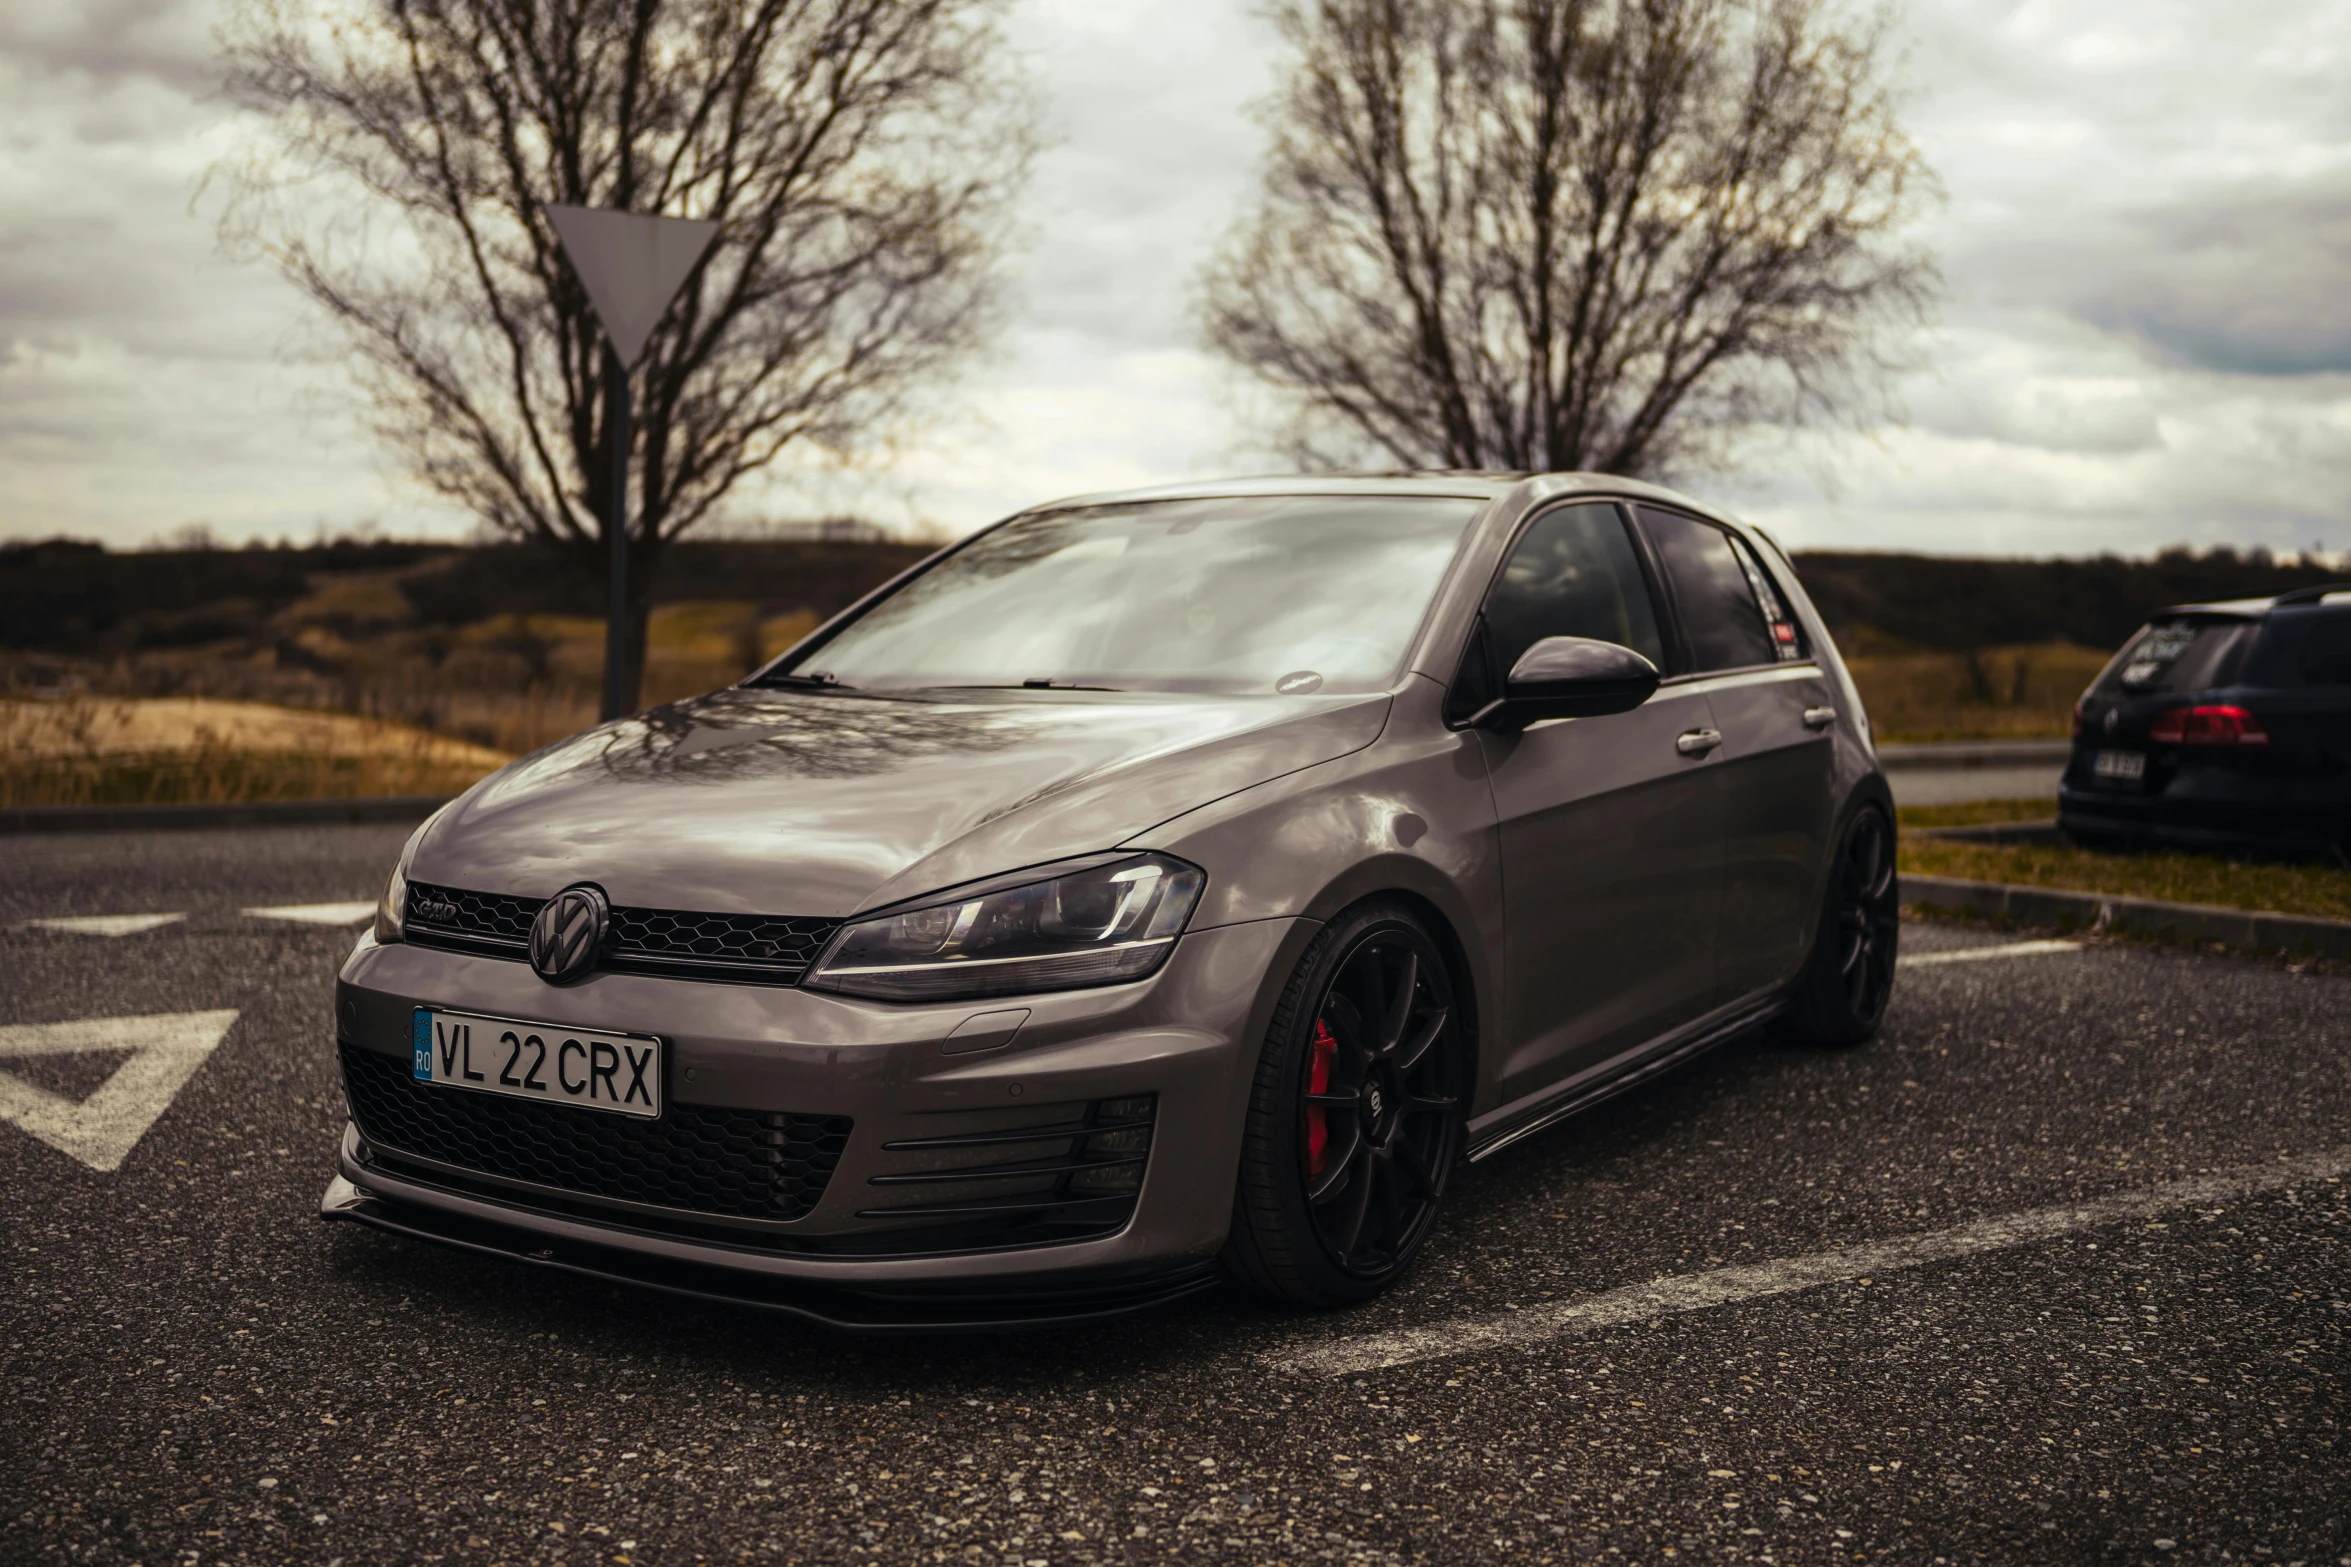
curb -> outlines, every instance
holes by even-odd
[[[2110,930],[2222,945],[2243,950],[2351,960],[2351,920],[2285,915],[2211,906],[1908,874],[1899,878],[1902,903],[1924,909],[1956,910],[2060,929]]]
[[[2046,765],[2062,767],[2071,757],[2072,740],[2030,740],[2018,741],[1915,743],[1888,743],[1874,747],[1878,761],[1888,771],[1916,771],[1981,768],[2008,768]]]
[[[420,821],[447,801],[447,796],[398,796],[218,804],[33,807],[0,809],[0,834],[339,824]]]

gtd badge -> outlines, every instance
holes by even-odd
[[[535,971],[549,984],[565,984],[591,971],[603,942],[609,919],[609,905],[603,892],[593,885],[578,885],[559,892],[542,907],[531,926],[528,955]]]

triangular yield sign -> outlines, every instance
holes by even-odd
[[[52,1024],[0,1026],[0,1059],[101,1050],[134,1052],[95,1092],[76,1102],[0,1070],[0,1117],[98,1171],[114,1171],[224,1037],[239,1012],[228,1010],[92,1019]]]
[[[656,324],[717,233],[718,223],[553,204],[545,209],[576,275],[584,286],[608,338],[624,365],[634,366]]]

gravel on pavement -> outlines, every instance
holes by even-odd
[[[1845,1054],[1750,1038],[1464,1171],[1418,1272],[1393,1296],[1346,1314],[1298,1317],[1220,1294],[1103,1326],[1012,1336],[881,1341],[504,1266],[312,1217],[344,1118],[327,1018],[333,974],[357,927],[244,913],[371,900],[403,826],[61,835],[0,848],[0,1048],[34,1024],[234,1010],[234,1020],[112,1172],[0,1123],[0,1561],[33,1563],[788,1562],[2253,1562],[2351,1565],[2351,1194],[2351,980],[2271,965],[2095,942],[1906,967],[1881,1037]],[[1519,1312],[1567,1322],[1595,1296],[1893,1243],[2075,1205],[2091,1219],[1963,1255],[1894,1248],[1885,1271],[1516,1336],[1470,1331]],[[10,1054],[0,1072],[68,1101],[93,1095],[127,1054]],[[2015,946],[2017,935],[1913,922],[1908,953]],[[36,926],[31,920],[160,913],[186,917],[116,937]],[[1347,1346],[1404,1333],[1430,1353],[1365,1368]]]

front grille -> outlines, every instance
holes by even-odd
[[[525,957],[531,924],[546,900],[478,892],[411,882],[407,889],[404,924],[411,937],[468,950],[487,949],[504,956]]]
[[[345,1042],[341,1052],[347,1100],[361,1135],[385,1150],[508,1180],[614,1201],[739,1219],[787,1221],[800,1219],[816,1207],[847,1144],[851,1118],[671,1103],[659,1119],[641,1119],[415,1082],[407,1058],[382,1055]]]
[[[598,965],[611,971],[796,985],[840,924],[825,918],[727,914],[614,906]],[[530,925],[545,901],[410,882],[405,921],[409,939],[415,943],[520,960],[527,958]]]
[[[717,914],[634,908],[613,908],[602,965],[616,970],[706,975],[712,977],[753,976],[796,983],[838,927],[837,921],[815,918]]]

